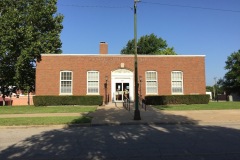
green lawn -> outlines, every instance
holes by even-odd
[[[91,112],[95,111],[97,107],[95,106],[58,106],[44,107],[26,106],[0,106],[0,114],[26,114],[43,113],[74,113],[87,112]]]
[[[63,116],[43,117],[31,117],[25,116],[27,117],[6,118],[1,118],[1,115],[6,114],[29,114],[50,113],[76,113],[89,112],[93,112],[98,108],[95,106],[58,106],[44,107],[24,106],[0,106],[0,126],[6,126],[27,125],[47,125],[68,124],[75,124],[90,123],[92,118],[84,115],[82,116]]]
[[[233,109],[240,109],[240,102],[211,102],[208,104],[199,104],[183,105],[166,105],[152,106],[154,107],[161,110],[216,110]]]
[[[50,125],[67,124],[79,124],[90,123],[91,121],[91,117],[83,116],[82,117],[76,116],[71,116],[67,117],[27,117],[9,118],[0,118],[0,126],[11,126],[28,125]]]

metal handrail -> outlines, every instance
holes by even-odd
[[[126,110],[130,111],[130,99],[126,98],[126,100],[125,98],[123,102],[123,106]]]

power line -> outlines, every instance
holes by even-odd
[[[132,9],[132,7],[128,6],[102,6],[98,5],[94,6],[90,5],[77,5],[73,4],[69,5],[61,4],[57,4],[60,6],[71,7],[86,8],[102,8],[117,9],[125,9],[123,8],[127,9],[125,8]]]
[[[240,13],[240,10],[233,10],[227,9],[213,8],[203,7],[193,6],[183,5],[173,4],[165,3],[151,2],[141,1],[141,3],[146,4],[158,5],[165,6],[173,7],[190,8],[195,9],[210,10],[214,11],[229,12]],[[69,4],[70,5],[66,4],[57,4],[60,6],[70,7],[85,8],[100,8],[117,9],[125,9],[127,8],[132,10],[133,8],[129,6],[116,6],[100,5],[94,5],[96,6],[90,5],[85,5]]]
[[[230,12],[240,13],[240,10],[231,10],[225,9],[213,8],[203,7],[191,6],[183,5],[171,4],[163,3],[153,2],[149,2],[141,1],[141,3],[150,4],[156,5],[160,5],[174,7],[190,8],[197,9],[211,10],[215,11]]]

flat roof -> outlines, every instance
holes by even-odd
[[[101,57],[134,57],[134,55],[129,55],[113,54],[41,54],[41,56],[86,56]],[[136,56],[141,57],[205,57],[205,55],[139,55],[139,54]]]

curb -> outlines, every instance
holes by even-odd
[[[198,125],[198,124],[190,122],[122,122],[118,123],[107,123],[95,124],[91,124],[91,126],[119,126],[124,125],[122,126],[127,125]]]
[[[25,125],[13,126],[0,126],[0,129],[5,129],[30,128],[37,128],[46,127],[60,129],[72,128],[79,127],[87,127],[104,126],[119,126],[136,125],[197,125],[195,126],[204,125],[215,125],[220,124],[218,125],[229,124],[234,124],[232,125],[240,124],[240,122],[200,122],[196,123],[190,122],[115,122],[117,123],[111,122],[113,123],[102,123],[96,124],[89,123],[77,124],[73,124],[51,125],[31,125],[23,126]]]
[[[190,125],[198,125],[198,124],[190,122],[143,122],[137,121],[139,122],[119,122],[113,123],[115,122],[105,123],[98,123],[100,124],[94,123],[95,124],[91,123],[75,124],[74,124],[50,125],[28,125],[10,126],[0,126],[0,129],[6,129],[23,128],[39,128],[43,127],[56,128],[65,128],[82,127],[86,127],[103,126],[117,126],[134,125],[179,125],[183,124]]]

